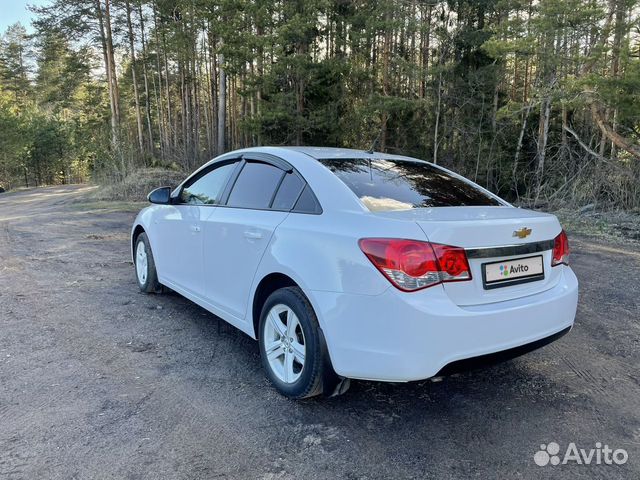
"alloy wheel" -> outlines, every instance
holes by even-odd
[[[139,283],[143,285],[146,283],[148,271],[148,259],[145,244],[142,240],[137,244],[136,251],[136,270]]]
[[[279,380],[290,385],[299,379],[304,367],[306,351],[304,332],[298,318],[291,308],[283,304],[277,304],[268,313],[263,335],[266,357],[271,370]]]

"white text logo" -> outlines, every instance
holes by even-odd
[[[606,444],[603,446],[600,442],[596,442],[595,448],[586,449],[577,447],[575,443],[569,443],[566,450],[563,455],[560,455],[560,445],[554,441],[549,443],[540,445],[540,450],[535,453],[534,457],[534,461],[538,466],[557,465],[571,463],[582,465],[600,464],[610,465],[614,464],[619,465],[625,464],[628,459],[628,454],[626,450],[622,449],[612,449]]]

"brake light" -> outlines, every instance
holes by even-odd
[[[555,266],[563,264],[568,265],[568,257],[570,252],[569,247],[568,239],[566,234],[563,229],[560,234],[554,239],[554,244],[552,262],[552,266]]]
[[[404,291],[413,291],[433,286],[445,282],[471,280],[471,273],[464,249],[457,247],[413,240],[378,238],[360,239],[359,246],[363,252],[380,272],[396,287]]]

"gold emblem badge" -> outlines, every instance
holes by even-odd
[[[532,229],[530,228],[524,227],[520,229],[515,231],[514,231],[512,236],[518,238],[523,239],[530,235],[532,231]]]

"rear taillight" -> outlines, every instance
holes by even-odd
[[[555,266],[563,264],[568,265],[569,247],[568,239],[566,234],[563,229],[560,234],[554,239],[554,244],[552,262],[552,266]]]
[[[413,240],[378,238],[360,239],[359,244],[361,249],[378,270],[396,287],[405,291],[413,291],[433,286],[443,282],[448,282],[468,280],[472,278],[465,251],[462,248],[432,243]]]

